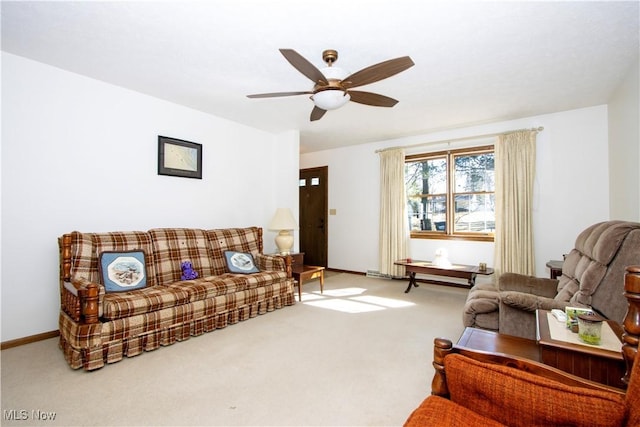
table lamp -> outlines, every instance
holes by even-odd
[[[435,253],[435,257],[433,261],[433,265],[443,268],[451,268],[452,266],[451,262],[448,259],[448,253],[446,249],[442,248],[438,248]]]
[[[297,224],[290,209],[288,208],[278,208],[269,225],[269,229],[279,231],[279,232],[275,239],[276,245],[280,254],[283,255],[289,255],[293,246],[294,240],[291,231],[297,228]]]

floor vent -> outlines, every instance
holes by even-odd
[[[366,276],[368,277],[383,278],[389,278],[392,276],[383,274],[378,271],[372,270],[367,270]]]

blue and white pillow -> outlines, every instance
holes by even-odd
[[[100,269],[103,282],[106,292],[121,292],[144,288],[147,283],[147,277],[144,251],[139,250],[133,251],[111,252],[102,252],[100,255]]]
[[[224,253],[226,261],[227,268],[229,272],[234,273],[245,274],[256,273],[260,271],[256,265],[253,257],[250,253],[246,253],[234,251],[225,251]]]

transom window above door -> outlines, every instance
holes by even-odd
[[[320,178],[318,177],[311,177],[309,180],[305,178],[299,179],[299,187],[303,187],[308,185],[307,181],[311,181],[309,183],[309,185],[313,186],[317,186],[320,185]]]

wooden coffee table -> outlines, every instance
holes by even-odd
[[[429,261],[424,261],[414,260],[410,262],[406,260],[400,260],[393,263],[397,265],[405,266],[405,270],[409,275],[409,283],[405,291],[407,293],[414,287],[418,287],[416,280],[416,273],[467,279],[468,283],[468,287],[474,287],[476,275],[490,275],[495,271],[491,268],[480,270],[479,266],[459,264],[454,264],[450,267],[443,267],[437,266]],[[465,286],[458,283],[433,280],[428,280],[429,283],[452,286]]]
[[[324,271],[325,267],[319,266],[297,265],[294,264],[292,267],[292,275],[296,281],[298,287],[299,301],[301,301],[301,292],[304,281],[311,280],[316,278],[320,278],[320,287],[321,293],[323,293],[324,277]]]

